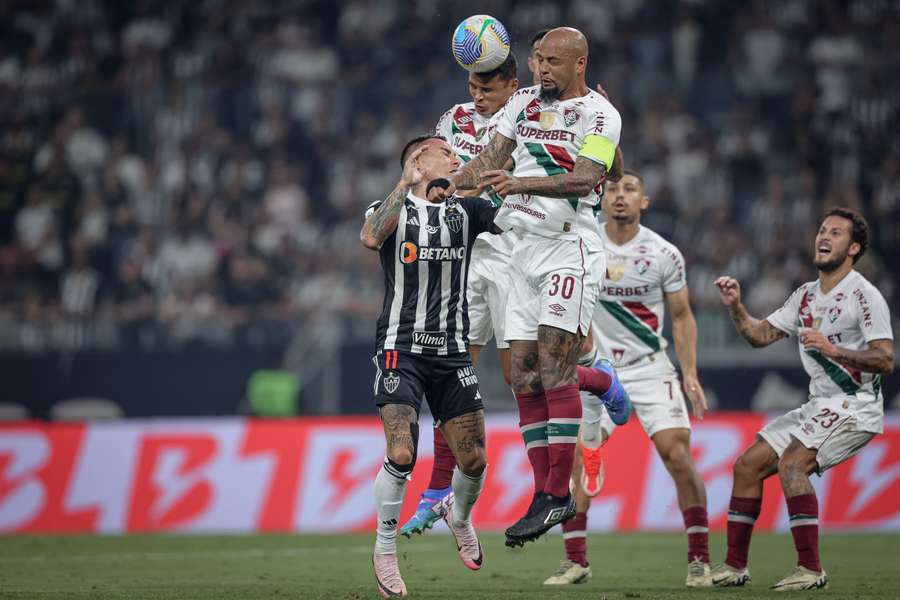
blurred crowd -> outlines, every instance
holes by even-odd
[[[602,83],[624,118],[622,145],[628,166],[642,171],[653,201],[644,222],[678,244],[686,256],[694,308],[718,312],[713,278],[727,272],[743,281],[748,306],[758,315],[779,305],[798,283],[812,278],[811,242],[824,207],[842,205],[861,209],[869,219],[874,243],[861,266],[899,314],[895,288],[900,260],[900,35],[900,4],[887,0],[660,3],[649,0],[576,0],[544,3],[490,0],[470,6],[448,0],[197,0],[115,2],[111,0],[0,0],[0,253],[0,348],[162,347],[187,344],[284,344],[306,324],[330,319],[350,335],[370,337],[384,290],[376,255],[358,244],[363,207],[388,193],[398,178],[398,152],[408,138],[431,129],[445,108],[468,99],[464,74],[449,56],[449,36],[457,21],[473,12],[493,14],[507,25],[520,60],[522,85],[531,83],[524,61],[534,31],[561,23],[581,28],[592,42],[588,81]]]

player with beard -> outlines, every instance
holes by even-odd
[[[602,205],[607,219],[600,229],[607,256],[607,275],[593,323],[593,337],[598,354],[612,357],[620,380],[629,395],[634,411],[673,480],[688,539],[687,587],[707,587],[711,585],[709,578],[708,523],[705,486],[693,462],[690,445],[691,426],[684,397],[689,399],[695,416],[702,419],[707,407],[696,369],[696,323],[690,306],[684,261],[679,250],[656,233],[640,224],[641,214],[650,204],[640,175],[627,169],[619,182],[606,182]],[[591,497],[599,494],[602,483],[593,476],[581,478],[582,486],[574,485],[580,478],[577,460],[572,479],[577,511],[576,517],[562,525],[566,558],[554,574],[545,581],[546,586],[582,583],[592,578],[587,558],[587,514]],[[601,404],[585,394],[580,439],[586,472],[596,472],[601,464],[600,448],[615,428]],[[662,332],[667,307],[672,317],[672,336],[684,379],[684,394],[677,372],[666,354],[667,342]]]
[[[509,345],[505,339],[505,313],[509,291],[509,265],[515,234],[502,235],[482,234],[476,241],[472,251],[467,290],[469,322],[469,349],[473,365],[477,364],[481,348],[495,337],[504,380],[509,384]],[[485,73],[468,73],[468,87],[472,102],[455,105],[445,112],[436,126],[435,134],[444,138],[463,161],[467,162],[482,152],[494,135],[501,110],[518,87],[517,60],[511,52],[506,61],[495,70]],[[451,482],[455,459],[439,428],[434,428],[434,459],[429,483],[421,497],[415,513],[401,528],[400,533],[408,537],[431,528],[453,502]],[[593,398],[609,403],[611,398],[625,394],[610,363],[593,360],[578,366],[578,387]],[[546,421],[522,423],[522,433],[529,456],[547,455]],[[469,195],[479,195],[499,207],[503,200],[489,187],[461,193]],[[618,150],[610,178],[621,177],[621,154]],[[504,168],[512,169],[512,160]]]
[[[419,409],[423,395],[455,455],[456,468],[451,477],[455,501],[444,517],[456,542],[460,558],[467,568],[478,571],[483,563],[483,552],[470,518],[472,507],[481,492],[485,476],[484,409],[468,351],[468,318],[466,312],[465,291],[470,249],[478,234],[495,230],[493,222],[497,210],[485,199],[448,197],[443,203],[430,189],[456,172],[461,162],[446,142],[435,135],[412,139],[401,152],[402,178],[386,200],[369,205],[360,237],[364,246],[379,253],[385,279],[384,309],[377,323],[374,394],[385,432],[386,459],[375,480],[377,527],[373,564],[379,593],[386,598],[408,595],[399,569],[396,550],[397,528],[407,480],[413,469],[417,450]]]
[[[568,489],[581,415],[577,363],[605,270],[603,247],[594,213],[602,182],[613,161],[621,127],[620,115],[608,100],[585,85],[588,45],[583,33],[571,28],[556,28],[544,35],[536,55],[542,84],[516,92],[502,110],[494,137],[482,153],[453,176],[447,192],[490,186],[505,200],[495,221],[502,228],[514,230],[517,236],[510,261],[511,295],[518,300],[507,304],[505,328],[511,349],[511,381],[520,411],[520,421],[535,479],[535,495],[527,513],[506,531],[507,545],[516,546],[535,539],[555,525],[574,516],[575,507]],[[609,398],[607,408],[613,420],[625,422],[629,409],[625,394]],[[501,169],[511,156],[516,163],[513,175]]]
[[[883,429],[884,410],[880,379],[894,369],[893,335],[888,307],[880,292],[853,267],[868,247],[868,229],[863,217],[851,210],[837,207],[827,213],[815,239],[814,260],[819,279],[801,285],[780,308],[763,320],[754,319],[742,304],[740,284],[732,277],[719,277],[715,283],[738,331],[754,347],[763,347],[793,334],[798,337],[801,361],[810,378],[809,399],[802,406],[768,423],[758,434],[756,441],[736,460],[727,527],[728,549],[725,562],[712,570],[712,584],[719,586],[742,586],[751,580],[747,565],[752,528],[760,512],[764,479],[777,474],[784,492],[794,544],[798,554],[798,565],[772,588],[778,591],[817,589],[825,588],[829,580],[820,562],[818,539],[818,501],[809,477],[813,473],[819,474],[849,459]]]

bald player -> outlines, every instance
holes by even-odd
[[[506,313],[506,338],[510,342],[512,387],[517,399],[523,433],[532,425],[537,435],[528,453],[535,477],[535,494],[527,513],[506,531],[507,545],[518,546],[542,536],[548,529],[574,516],[575,506],[568,489],[582,409],[578,388],[577,360],[587,333],[605,271],[603,246],[594,214],[607,171],[612,165],[621,130],[620,114],[608,100],[584,84],[589,48],[582,32],[566,27],[553,29],[543,37],[535,54],[541,84],[523,89],[511,96],[498,121],[496,133],[484,151],[453,176],[446,194],[490,185],[505,200],[495,221],[502,229],[514,230],[517,236],[510,263],[511,295],[518,302],[508,303]],[[625,421],[630,409],[625,394],[609,394],[604,403],[613,421]],[[501,169],[510,157],[516,162],[513,174]],[[594,369],[598,377],[609,375]]]

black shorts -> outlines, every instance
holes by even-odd
[[[389,404],[403,404],[413,406],[419,413],[423,394],[437,424],[444,423],[455,417],[483,409],[483,404],[471,359],[467,353],[442,356],[427,356],[399,350],[382,350],[372,358],[377,368],[374,385],[376,405],[380,407]]]

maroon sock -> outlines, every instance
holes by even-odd
[[[709,563],[708,530],[708,517],[706,508],[702,506],[689,507],[682,511],[686,531],[688,539],[688,562],[698,559],[705,563]]]
[[[727,541],[728,549],[725,562],[732,567],[739,569],[745,568],[747,564],[750,543],[753,527],[761,509],[762,498],[744,498],[732,496],[730,501],[727,526]]]
[[[568,493],[582,409],[578,386],[573,384],[545,390],[548,406],[549,418],[547,428],[547,435],[549,446],[549,472],[544,491],[557,497],[566,497]]]
[[[444,489],[451,486],[452,480],[453,470],[456,465],[456,460],[451,450],[442,433],[438,428],[434,428],[434,458],[431,476],[428,486],[429,489]]]
[[[818,543],[818,507],[816,495],[812,493],[787,498],[787,504],[791,531],[798,556],[798,565],[816,572],[821,572],[821,568]]]
[[[586,559],[586,536],[587,516],[587,512],[577,512],[575,517],[562,524],[562,529],[567,560],[568,559],[584,567],[588,567],[588,563]]]
[[[599,370],[582,366],[577,366],[578,386],[579,389],[593,393],[597,395],[601,395],[607,392],[612,384],[612,379],[608,374]]]
[[[531,393],[516,393],[516,398],[519,410],[519,424],[525,445],[528,458],[533,470],[534,483],[536,492],[543,491],[549,470],[549,454],[547,438],[547,432],[548,408],[546,398],[543,392]]]

